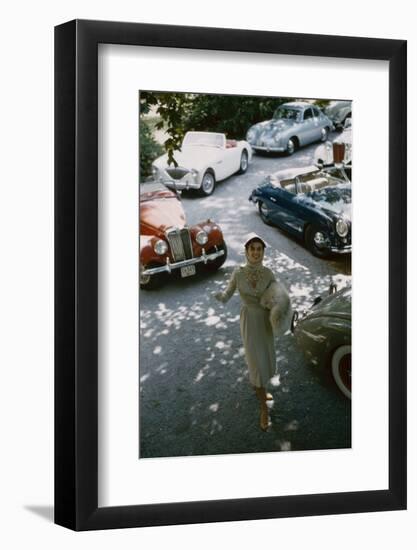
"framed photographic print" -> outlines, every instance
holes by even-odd
[[[404,509],[406,498],[406,41],[74,20],[55,28],[56,288],[55,523],[77,530],[99,529]]]

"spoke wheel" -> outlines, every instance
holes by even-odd
[[[336,349],[332,357],[331,367],[332,371],[332,375],[337,386],[340,390],[347,398],[351,399],[351,345],[343,345]]]
[[[140,274],[140,288],[144,290],[155,290],[159,288],[167,282],[168,277],[168,273],[159,273],[152,275],[144,275]],[[146,266],[146,268],[159,267],[161,264],[151,263]]]

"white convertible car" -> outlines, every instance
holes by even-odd
[[[251,146],[245,141],[227,140],[225,134],[210,132],[187,132],[182,143],[181,150],[174,153],[174,157],[179,166],[168,165],[168,154],[164,155],[155,160],[152,166],[153,178],[169,187],[180,190],[187,189],[195,189],[205,196],[211,195],[215,188],[216,182],[223,180],[235,173],[245,173],[252,156]]]

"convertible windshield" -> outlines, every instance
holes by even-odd
[[[279,107],[275,112],[273,118],[276,119],[285,119],[289,120],[300,121],[301,117],[301,111],[297,109],[281,107]]]
[[[188,132],[185,136],[183,142],[183,146],[203,146],[218,147],[222,147],[224,143],[224,136],[221,134],[212,133],[196,132]]]

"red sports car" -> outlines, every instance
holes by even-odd
[[[192,226],[187,225],[184,211],[178,194],[158,182],[148,182],[140,184],[140,287],[146,289],[155,289],[168,279],[171,274],[186,277],[195,275],[199,266],[207,270],[216,270],[225,262],[227,255],[227,249],[222,232],[219,226],[209,219]]]

